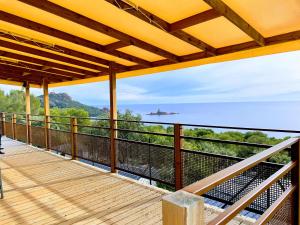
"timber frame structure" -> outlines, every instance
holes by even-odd
[[[58,0],[46,1],[22,0],[0,1],[0,67],[1,71],[0,78],[2,83],[21,84],[26,82],[40,87],[46,79],[50,87],[105,80],[109,78],[110,65],[114,64],[113,68],[116,78],[120,78],[165,71],[204,64],[250,57],[300,49],[300,37],[299,4],[291,0],[282,2],[277,0],[271,6],[267,2],[256,0],[252,1],[206,0],[191,0],[184,3],[180,1],[166,1],[155,3],[150,1],[132,0],[108,0],[95,2],[81,0],[76,3]],[[277,20],[272,20],[278,9],[278,5],[282,5]]]

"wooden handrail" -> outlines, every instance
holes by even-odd
[[[268,223],[278,211],[290,196],[296,191],[297,187],[293,185],[291,185],[268,209],[265,212],[255,223],[255,225],[263,225]]]
[[[298,162],[294,161],[287,164],[267,179],[254,189],[244,196],[234,204],[221,213],[214,219],[207,224],[210,225],[224,225],[226,224],[234,218],[240,211],[244,209],[250,204],[262,193],[271,187],[274,183],[280,179],[294,168],[295,168]]]
[[[229,180],[242,173],[253,167],[266,160],[272,156],[287,148],[296,143],[300,139],[296,138],[291,138],[284,141],[272,147],[253,156],[246,159],[227,168],[212,175],[190,185],[182,189],[187,192],[193,193],[198,195],[202,195],[220,184],[224,183],[225,181]]]

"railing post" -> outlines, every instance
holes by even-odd
[[[50,150],[50,137],[49,133],[50,125],[50,117],[49,115],[45,115],[45,144],[46,150]]]
[[[115,120],[113,119],[111,119],[110,122],[110,141],[111,159],[111,172],[114,173],[116,172],[116,147],[115,140],[117,137],[117,133],[116,128],[117,130],[117,124]]]
[[[16,116],[15,112],[12,116],[12,133],[13,139],[16,139]]]
[[[205,225],[205,220],[204,201],[203,197],[199,196],[183,191],[178,191],[163,197],[162,202],[163,225]]]
[[[78,129],[77,122],[77,118],[72,118],[70,119],[71,131],[71,142],[72,150],[71,152],[72,156],[72,160],[76,160],[77,158],[77,135]]]
[[[27,132],[27,144],[30,145],[32,143],[31,138],[31,118],[30,114],[26,114],[26,126],[27,130],[26,128]]]
[[[297,143],[293,144],[291,148],[291,157],[292,161],[296,161],[298,162],[296,167],[292,170],[292,185],[295,185],[297,188],[294,194],[294,203],[293,208],[294,212],[293,214],[294,218],[293,219],[294,223],[292,224],[299,225],[300,223],[300,218],[299,213],[300,215],[300,208],[299,210],[300,204],[300,191],[299,184],[300,168],[300,164],[299,166],[300,160],[300,146],[299,141],[298,139]]]
[[[6,134],[5,119],[6,119],[5,114],[4,112],[1,113],[2,121],[2,135],[5,136]]]
[[[182,133],[182,125],[180,124],[174,124],[174,151],[175,169],[175,186],[176,190],[178,190],[182,189],[183,185],[182,176],[182,166],[183,168],[182,156],[181,152],[182,146],[182,137],[181,139]]]

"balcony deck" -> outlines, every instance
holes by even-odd
[[[157,188],[137,183],[136,181],[106,172],[99,169],[77,161],[72,161],[48,152],[38,150],[38,149],[16,141],[11,140],[4,137],[2,143],[5,148],[5,155],[0,155],[0,165],[2,170],[2,174],[4,189],[4,199],[0,201],[0,224],[108,224],[134,224],[153,225],[162,224],[162,219],[161,198],[169,192]],[[216,216],[218,211],[212,207],[206,206],[206,219],[209,220]],[[248,219],[240,217],[230,224],[253,224]]]

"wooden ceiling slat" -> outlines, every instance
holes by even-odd
[[[66,55],[72,56],[78,58],[105,65],[109,66],[110,61],[91,55],[81,52],[71,49],[58,45],[54,45],[54,46],[57,50],[58,51]],[[8,34],[2,33],[1,32],[1,37],[5,37],[4,38],[16,41],[37,47],[37,45],[33,42],[27,41],[29,40],[21,37],[16,37]],[[126,71],[128,67],[121,64],[115,63],[116,66],[115,67],[117,71]],[[105,48],[106,50],[106,47],[109,47],[109,45],[106,45]],[[52,50],[51,48],[47,48],[48,50]]]
[[[40,9],[63,18],[71,21],[99,32],[117,39],[123,42],[143,49],[168,59],[174,62],[178,62],[178,56],[175,55],[167,51],[143,41],[108,26],[75,12],[56,4],[46,0],[38,0],[40,1],[32,0],[18,0],[24,3]]]
[[[33,75],[36,77],[40,77],[45,78],[45,77],[54,80],[52,79],[63,80],[67,80],[69,81],[74,79],[71,77],[62,76],[55,74],[51,74],[45,73],[42,71],[28,70],[30,69],[14,66],[16,65],[5,65],[1,64],[0,66],[0,70],[10,70],[15,73],[18,72],[20,73],[22,77],[25,77]]]
[[[155,15],[140,7],[138,7],[138,10],[130,5],[123,1],[117,0],[105,0],[118,8],[120,8],[128,13],[152,25],[157,27],[162,30],[198,48],[204,51],[208,51],[210,54],[215,55],[215,49],[211,46],[204,42],[181,30],[175,30],[171,31],[169,23]]]
[[[48,26],[20,17],[0,10],[0,20],[13,24],[29,29],[48,35],[79,45],[85,47],[104,53],[106,53],[120,58],[149,67],[151,66],[151,63],[147,61],[142,59],[116,50],[110,51],[107,53],[105,50],[105,46],[102,45],[73,35],[67,33]]]
[[[16,78],[23,82],[29,80],[41,83],[43,79],[47,78],[48,79],[53,82],[59,82],[66,81],[70,81],[70,79],[58,79],[58,78],[53,76],[53,77],[45,75],[37,74],[30,74],[30,76],[23,76],[23,72],[20,70],[13,69],[13,70],[6,67],[0,66],[0,74],[4,74],[3,73],[7,74],[7,78]]]
[[[95,70],[103,71],[108,73],[108,68],[89,63],[85,62],[75,59],[52,53],[34,48],[30,48],[30,47],[11,42],[3,40],[0,39],[0,46],[5,48],[12,49],[17,51],[24,52],[35,55],[55,60],[79,66],[84,67]]]
[[[42,66],[35,65],[28,63],[23,63],[25,62],[19,63],[11,63],[3,61],[0,61],[0,65],[6,65],[13,66],[18,68],[22,68],[27,71],[25,72],[31,73],[29,72],[33,70],[45,74],[54,74],[72,78],[76,78],[80,79],[87,78],[83,75],[60,70],[52,68],[43,69],[45,68]]]
[[[254,28],[249,24],[240,16],[235,12],[221,0],[202,0],[205,2],[209,5],[215,10],[227,19],[248,35],[255,41],[260,45],[263,46],[265,45],[265,41],[263,36]]]
[[[170,31],[175,31],[184,29],[201,23],[211,20],[215,19],[221,16],[216,10],[212,9],[205,11],[192,16],[170,24]]]
[[[44,60],[35,58],[6,51],[0,50],[0,56],[1,56],[14,59],[32,63],[37,64],[43,65],[44,66],[48,66],[64,70],[82,74],[86,76],[98,76],[99,73],[94,72],[86,70],[61,64]]]

